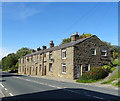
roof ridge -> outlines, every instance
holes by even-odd
[[[69,42],[70,43],[61,44],[57,46],[43,50],[42,50],[28,54],[23,57],[25,57],[37,54],[46,53],[47,52],[56,50],[69,47],[72,46],[73,46],[86,40],[87,39],[91,38],[92,37],[96,36],[97,35],[93,35],[85,38],[79,39],[78,40]]]

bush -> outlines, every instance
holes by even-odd
[[[96,67],[92,68],[89,72],[83,74],[81,78],[79,79],[82,80],[97,80],[105,78],[107,75],[108,77],[108,71],[107,70],[100,67]]]
[[[109,65],[105,65],[101,67],[104,69],[105,69],[110,73],[111,73],[117,68],[110,64]]]
[[[116,59],[111,63],[115,66],[120,66],[120,63],[118,59]]]

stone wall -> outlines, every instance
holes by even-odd
[[[76,78],[77,66],[80,66],[81,68],[81,65],[89,64],[91,69],[92,67],[97,66],[101,66],[107,64],[109,64],[111,61],[111,56],[109,47],[104,44],[100,39],[95,36],[94,36],[90,38],[81,43],[78,44],[74,46],[74,68],[75,66],[74,71],[74,78]],[[101,54],[101,50],[103,49],[107,50],[107,56],[102,56]],[[96,50],[96,55],[92,55],[92,51],[91,51],[94,47]]]
[[[62,59],[61,54],[61,48],[60,50],[56,50],[52,52],[52,56],[53,60],[50,60],[49,57],[49,53],[50,52],[46,53],[46,60],[47,60],[45,64],[46,68],[46,76],[59,77],[67,78],[72,79],[73,79],[73,47],[68,47],[70,48],[66,48],[66,59]],[[66,73],[62,73],[62,63],[66,63]],[[49,71],[49,63],[52,63],[52,71]]]
[[[47,76],[60,77],[73,79],[73,56],[74,50],[73,52],[73,47],[69,47],[67,48],[66,49],[66,59],[62,59],[61,54],[61,49],[59,50],[52,51],[52,56],[53,60],[50,60],[49,57],[49,52],[45,53],[40,55],[40,54],[35,55],[24,58],[22,58],[19,60],[19,74],[32,75],[43,76],[43,75]],[[66,63],[66,73],[62,73],[62,63]],[[49,63],[52,63],[52,71],[49,71]],[[24,63],[20,61],[23,61],[24,59]],[[21,72],[20,70],[21,68],[22,70]],[[32,61],[31,59],[32,57]]]

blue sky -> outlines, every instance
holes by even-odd
[[[5,55],[11,52],[15,52],[19,49],[23,47],[33,48],[35,49],[40,46],[45,45],[49,47],[49,40],[53,40],[55,44],[55,46],[61,43],[62,39],[70,37],[70,35],[76,32],[79,32],[79,36],[80,35],[85,32],[86,33],[90,33],[96,35],[102,40],[109,42],[110,42],[114,45],[118,45],[118,11],[117,2],[70,2],[39,2],[10,2],[4,2],[2,5],[2,45],[3,55]]]

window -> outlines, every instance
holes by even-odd
[[[39,72],[41,72],[41,63],[39,67]]]
[[[103,56],[107,56],[107,52],[104,48],[101,52],[102,57]]]
[[[87,64],[83,66],[83,72],[88,72],[89,71],[88,64]]]
[[[52,57],[52,52],[49,52],[49,58],[51,61]]]
[[[29,63],[29,58],[27,56],[27,60]]]
[[[52,63],[49,63],[49,71],[52,72]]]
[[[62,73],[66,73],[66,64],[64,63],[62,63]]]
[[[92,55],[96,55],[96,49],[93,48],[91,52],[92,52]]]
[[[62,52],[62,59],[66,59],[66,49],[63,49]]]

